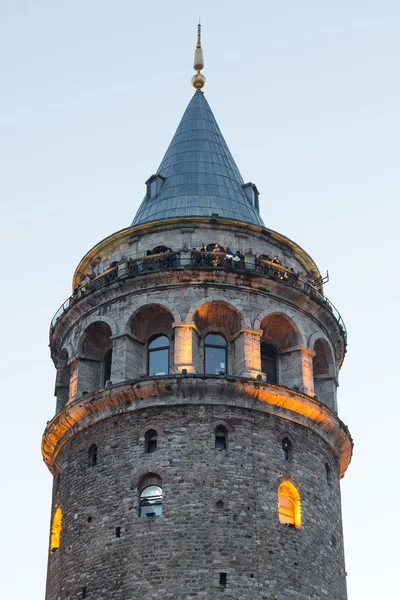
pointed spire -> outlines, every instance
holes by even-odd
[[[176,132],[158,169],[146,182],[147,191],[144,199],[138,210],[132,225],[172,218],[209,217],[215,216],[258,225],[264,225],[257,208],[251,198],[252,184],[245,185],[243,180],[204,95],[201,90],[197,90],[189,103]]]
[[[201,26],[200,21],[198,25],[197,43],[195,51],[194,63],[193,67],[195,71],[197,71],[196,75],[193,76],[191,82],[195,89],[200,90],[205,86],[206,82],[206,78],[201,72],[204,68],[204,63],[203,52],[201,42]]]

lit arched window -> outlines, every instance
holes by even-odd
[[[96,444],[92,444],[89,449],[88,454],[88,466],[90,467],[94,467],[97,463],[97,448]]]
[[[297,528],[301,526],[301,513],[300,496],[296,487],[290,481],[285,481],[280,484],[278,491],[278,503],[279,519],[280,523],[296,527]]]
[[[103,360],[103,386],[105,386],[107,382],[107,381],[111,380],[111,376],[112,356],[112,349],[111,349],[106,352],[106,353]]]
[[[227,449],[228,439],[228,432],[226,428],[222,425],[220,425],[216,428],[215,433],[215,448],[219,450],[225,450]]]
[[[277,375],[277,354],[275,348],[270,344],[263,342],[261,344],[261,368],[262,372],[266,374],[267,383],[278,384]]]
[[[54,515],[52,523],[50,549],[51,553],[54,553],[60,546],[61,535],[62,527],[62,510],[60,506],[56,506]]]
[[[156,431],[154,430],[150,430],[146,432],[145,437],[145,452],[148,453],[154,453],[157,449],[157,445],[158,435]]]
[[[208,374],[218,375],[227,373],[227,343],[225,338],[221,335],[213,333],[209,333],[205,338],[205,373]]]
[[[170,341],[168,337],[164,335],[159,335],[152,338],[148,345],[148,376],[165,375],[169,374],[169,347]]]
[[[161,479],[155,475],[148,475],[143,482],[144,487],[141,487],[139,507],[139,517],[149,517],[160,516],[162,513],[162,494]],[[146,485],[146,483],[150,483],[150,485]]]
[[[291,460],[292,456],[292,444],[289,438],[285,437],[282,441],[282,459],[286,461],[287,461]]]

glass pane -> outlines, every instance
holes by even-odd
[[[226,372],[226,348],[215,348],[205,347],[205,374],[213,374],[215,375],[220,374],[221,371]]]
[[[262,343],[261,346],[261,354],[262,358],[265,358],[276,359],[276,353],[272,345],[266,343]]]
[[[149,344],[149,349],[153,349],[170,346],[169,345],[169,339],[167,336],[161,335],[153,339]]]
[[[169,349],[168,348],[164,349],[154,350],[149,351],[149,376],[162,375],[167,375],[169,371]]]
[[[156,196],[157,192],[157,179],[154,179],[150,184],[150,197],[153,198]]]
[[[162,498],[162,491],[161,487],[154,485],[150,485],[145,488],[141,493],[141,498],[158,496]]]
[[[216,345],[226,347],[226,341],[224,337],[216,334],[210,334],[206,336],[205,341],[206,344]]]

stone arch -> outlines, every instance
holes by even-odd
[[[168,477],[166,471],[154,465],[151,465],[147,467],[140,470],[136,472],[131,481],[131,489],[137,489],[139,486],[141,481],[147,476],[151,474],[157,475],[162,481],[163,485],[168,482]]]
[[[111,331],[111,336],[118,335],[120,333],[118,323],[115,319],[107,315],[92,314],[85,318],[82,324],[82,333],[79,340],[77,349],[77,353],[81,353],[81,343],[83,334],[92,323],[99,322],[103,322],[109,326]]]
[[[214,432],[217,428],[217,427],[222,426],[226,428],[229,433],[233,433],[234,432],[234,428],[230,422],[224,420],[218,419],[220,420],[213,421],[209,426],[209,430],[210,432]]]
[[[336,390],[337,389],[336,366],[333,352],[331,346],[327,340],[322,336],[314,339],[312,349],[314,350],[313,363],[313,373],[314,391],[319,401],[323,403],[335,412],[337,411]]]
[[[160,425],[156,425],[150,422],[145,425],[140,431],[139,435],[139,439],[142,440],[145,436],[148,431],[152,430],[156,431],[157,435],[160,437],[162,436],[164,432],[164,428]]]
[[[201,300],[195,304],[191,306],[186,316],[185,323],[190,324],[194,323],[194,316],[200,307],[211,302],[220,302],[225,304],[229,306],[233,309],[237,311],[240,316],[241,320],[241,327],[246,328],[251,328],[251,323],[249,318],[245,315],[242,307],[239,300],[231,299],[229,301],[222,297],[216,296],[211,296]]]
[[[104,386],[111,373],[112,355],[112,337],[113,333],[110,325],[103,318],[98,318],[87,325],[80,338],[79,343],[78,382],[77,388],[79,393],[90,393],[96,391]]]
[[[160,303],[151,301],[147,303],[139,306],[138,305],[130,315],[128,320],[125,326],[125,333],[131,333],[132,320],[134,321],[139,312],[146,307],[154,306],[155,307],[159,307],[163,310],[167,311],[171,314],[172,320],[174,324],[180,324],[182,321],[181,316],[177,308],[169,303],[164,301]]]
[[[256,318],[253,328],[262,330],[262,339],[273,344],[279,352],[293,348],[305,345],[304,337],[298,325],[293,318],[282,312],[273,312],[265,311]]]

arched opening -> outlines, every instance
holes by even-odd
[[[145,374],[151,376],[166,375],[170,372],[171,358],[173,354],[173,346],[172,342],[173,334],[172,325],[174,320],[169,310],[163,306],[156,304],[150,304],[144,306],[138,310],[132,318],[129,325],[129,329],[131,336],[126,341],[130,359],[127,365],[127,378],[133,378]]]
[[[87,327],[82,337],[81,344],[81,353],[79,361],[79,370],[78,374],[80,391],[93,392],[104,386],[105,382],[110,379],[111,375],[112,349],[112,343],[111,339],[112,333],[110,326],[106,323],[101,321],[96,321]]]
[[[96,466],[97,462],[97,448],[96,444],[92,444],[89,449],[88,454],[88,464],[89,468]]]
[[[170,341],[168,337],[164,335],[156,335],[148,342],[148,365],[147,374],[150,376],[156,376],[167,375],[169,372],[169,351]]]
[[[105,386],[107,382],[111,380],[112,357],[112,349],[109,349],[106,353],[104,358],[103,361],[103,386]]]
[[[326,405],[332,410],[337,411],[336,398],[336,392],[337,384],[335,376],[335,367],[333,355],[330,347],[327,341],[322,338],[318,338],[314,344],[314,349],[315,355],[313,358],[313,373],[314,391],[318,398],[318,400]]]
[[[152,429],[148,431],[147,431],[145,435],[145,452],[150,454],[156,452],[157,448],[158,439],[158,435],[156,431]]]
[[[278,510],[280,523],[298,528],[301,526],[301,506],[299,493],[296,487],[289,481],[285,481],[280,484],[278,491]]]
[[[283,313],[271,313],[263,318],[260,327],[262,329],[261,344],[261,354],[262,370],[267,375],[267,382],[274,383],[289,387],[303,384],[300,365],[297,364],[299,359],[294,350],[297,347],[301,345],[301,335],[297,327],[293,321]],[[298,378],[293,374],[298,372],[301,374]]]
[[[227,429],[223,425],[219,425],[215,430],[215,448],[219,450],[227,450],[228,444],[228,433]]]
[[[50,552],[53,553],[59,549],[61,541],[62,524],[62,520],[63,516],[61,507],[57,505],[54,514],[52,524],[51,533],[50,548]]]
[[[152,474],[148,474],[142,481],[139,487],[139,517],[150,517],[161,516],[162,512],[162,500],[163,502],[162,483],[161,479],[158,475]]]
[[[56,381],[56,388],[55,393],[57,400],[56,412],[58,412],[64,408],[67,403],[69,399],[70,388],[71,372],[71,367],[69,363],[69,358],[67,350],[64,348],[60,353],[58,363]]]
[[[261,368],[262,372],[266,375],[266,379],[268,383],[274,384],[278,384],[277,354],[277,353],[273,345],[265,342],[261,342]]]
[[[230,305],[223,301],[213,300],[203,304],[197,308],[193,316],[193,320],[199,335],[199,344],[195,358],[197,371],[215,375],[218,374],[235,374],[238,370],[236,363],[235,349],[237,336],[241,328],[241,317],[238,311]]]
[[[226,374],[227,368],[227,341],[222,335],[211,333],[205,337],[204,344],[204,374],[222,375]]]
[[[282,448],[282,460],[286,461],[290,461],[292,458],[292,447],[293,449],[292,443],[288,437],[284,437],[282,441],[281,450]]]

